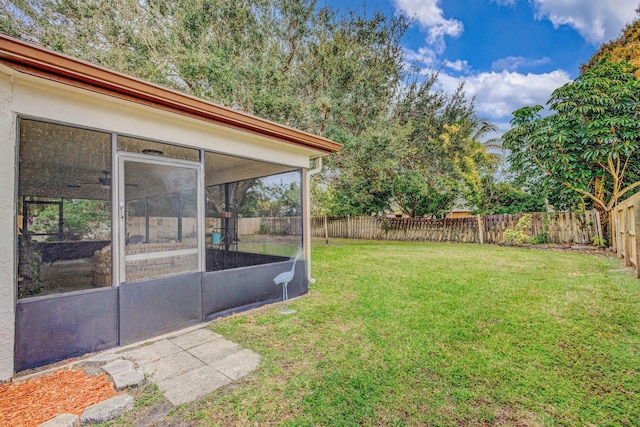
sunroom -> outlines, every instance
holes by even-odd
[[[338,150],[341,146],[329,140],[228,109],[11,38],[0,35],[0,82],[1,134],[0,261],[0,379],[8,378],[15,372],[75,356],[141,340],[221,316],[282,299],[282,289],[274,285],[273,277],[291,268],[294,256],[301,254],[294,279],[289,285],[290,297],[307,293],[310,271],[308,179],[322,157]]]

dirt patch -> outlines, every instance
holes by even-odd
[[[507,407],[501,407],[496,410],[495,415],[495,419],[492,425],[496,427],[508,426],[511,427],[541,427],[543,424],[537,420],[536,414],[526,412],[520,413],[516,412],[513,408]]]
[[[162,402],[141,410],[135,412],[131,424],[136,427],[144,427],[155,426],[159,427],[176,425],[184,427],[185,424],[179,420],[175,420],[167,419],[167,416],[174,407],[167,401],[166,402]]]
[[[0,417],[4,426],[13,427],[27,427],[36,426],[60,414],[65,413],[80,415],[87,407],[118,395],[107,373],[90,375],[80,369],[63,369],[52,373],[22,381],[0,385]]]
[[[564,251],[571,252],[575,252],[595,255],[599,255],[611,257],[615,257],[614,256],[611,251],[606,249],[595,246],[590,245],[570,244],[539,244],[535,245],[527,244],[521,246],[526,248],[540,250]],[[503,246],[508,246],[506,245],[500,245]]]

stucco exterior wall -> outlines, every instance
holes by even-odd
[[[15,216],[14,212],[15,194],[15,157],[16,126],[15,117],[11,109],[12,97],[12,90],[11,77],[5,74],[0,73],[0,380],[6,379],[12,376],[13,372],[15,320],[15,251],[14,247],[15,237]]]
[[[172,143],[190,146],[232,155],[297,167],[307,168],[309,164],[310,150],[260,136],[145,106],[108,96],[43,80],[35,77],[20,75],[20,79],[14,82],[13,110],[19,114],[52,121],[56,121]]]

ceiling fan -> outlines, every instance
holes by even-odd
[[[99,176],[96,180],[91,180],[77,181],[73,184],[69,184],[68,187],[77,188],[84,185],[98,185],[106,189],[110,188],[112,183],[111,172],[104,170],[102,172],[103,176]],[[138,187],[138,185],[133,183],[125,183],[126,186],[133,187]]]
[[[103,177],[98,177],[98,180],[101,185],[106,186],[111,186],[111,181],[110,172],[108,171],[102,171],[104,175]]]
[[[111,177],[111,173],[108,171],[102,171],[104,175],[103,177],[99,177],[98,180],[102,186],[111,186],[112,181]],[[130,183],[125,182],[125,186],[134,187],[138,187],[138,184]]]

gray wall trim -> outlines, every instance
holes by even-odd
[[[273,284],[273,278],[279,274],[291,268],[291,261],[260,265],[220,271],[205,273],[203,280],[203,299],[205,320],[210,320],[214,318],[223,316],[232,312],[242,311],[262,305],[275,302],[282,301],[282,286]],[[305,277],[306,267],[305,261],[299,260],[297,264],[294,278],[288,286],[289,298],[293,298],[308,293],[308,284]]]
[[[126,283],[121,284],[119,288],[120,319],[120,344],[124,345],[177,330],[189,326],[200,323],[202,319],[201,272],[189,274],[163,277],[145,281]]]
[[[275,276],[291,268],[291,261],[280,262],[207,273],[194,273],[123,284],[119,287],[105,288],[26,298],[17,302],[16,310],[15,372],[55,362],[60,360],[135,342],[238,312],[282,301],[282,286],[272,283]],[[299,259],[294,278],[288,286],[289,297],[293,298],[308,293],[308,284],[305,276],[306,262]]]
[[[104,288],[99,290],[81,291],[18,300],[16,307],[16,330],[14,371],[18,371],[50,363],[64,359],[117,346],[117,288]]]

